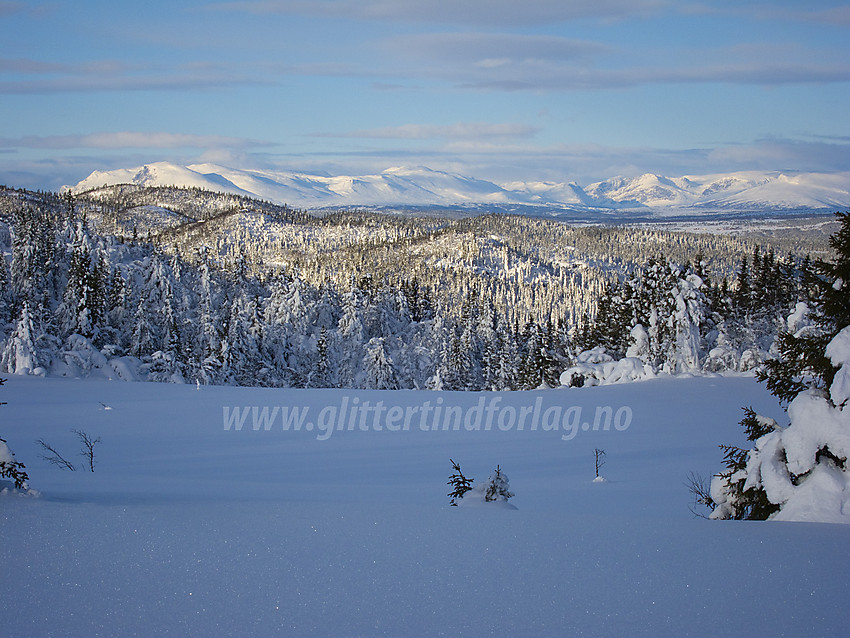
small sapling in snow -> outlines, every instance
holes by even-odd
[[[494,473],[488,478],[487,482],[474,488],[472,486],[474,479],[464,476],[459,465],[450,458],[454,472],[447,483],[454,488],[448,495],[451,499],[450,505],[455,506],[459,505],[458,500],[462,500],[464,505],[471,503],[481,503],[506,502],[515,495],[510,490],[508,478],[498,464]],[[472,492],[472,495],[463,500],[467,492]],[[510,505],[506,506],[511,509],[517,509]]]
[[[462,498],[465,493],[472,489],[473,479],[465,477],[462,472],[459,464],[450,459],[454,472],[450,477],[448,483],[453,489],[448,495],[451,499],[450,506],[457,506],[456,498]]]
[[[484,493],[485,497],[485,501],[489,502],[500,501],[506,501],[515,495],[510,490],[508,477],[501,470],[498,464],[494,474],[490,476],[486,485]]]
[[[595,482],[607,482],[607,479],[603,476],[600,475],[600,471],[601,467],[606,463],[605,458],[606,454],[604,450],[597,448],[594,449],[595,463],[595,471],[596,475],[594,481]]]
[[[101,437],[93,438],[86,432],[79,430],[72,430],[78,437],[82,445],[82,449],[80,455],[84,457],[91,472],[94,472],[95,461],[94,446],[101,442]]]

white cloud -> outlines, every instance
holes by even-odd
[[[18,148],[63,150],[88,148],[108,150],[121,149],[168,149],[191,148],[201,149],[212,148],[244,148],[268,145],[262,142],[231,137],[160,132],[143,132],[123,131],[121,132],[100,132],[88,134],[41,136],[25,136],[17,138],[0,138],[0,148]]]
[[[495,33],[455,32],[408,35],[385,40],[383,45],[398,54],[408,57],[440,60],[448,58],[460,61],[476,61],[484,59],[499,60],[527,60],[531,59],[562,60],[585,59],[611,51],[611,47],[597,42],[557,36]]]
[[[644,60],[644,52],[633,51],[598,42],[553,36],[493,33],[434,33],[388,38],[379,44],[399,65],[394,72],[399,76],[445,82],[462,89],[541,92],[627,88],[648,85],[699,84],[714,83],[765,86],[840,83],[850,80],[850,64],[840,55],[829,56],[824,51],[813,51],[792,45],[739,44],[723,47],[704,47],[666,53],[672,62],[660,65]]]
[[[413,124],[354,131],[337,135],[329,134],[321,136],[359,138],[415,140],[436,139],[461,139],[472,140],[499,138],[528,138],[537,133],[540,129],[529,125],[514,123],[492,123],[467,122],[447,125]]]
[[[774,2],[768,3],[757,3],[753,6],[748,6],[739,7],[737,13],[749,14],[759,19],[768,20],[783,20],[791,22],[803,21],[830,25],[843,24],[850,24],[850,9],[844,1],[837,6],[830,2],[820,2],[792,3],[790,7],[779,6]],[[825,4],[833,6],[820,6]]]
[[[761,139],[751,144],[733,145],[713,149],[707,156],[707,161],[716,166],[737,166],[769,170],[783,169],[809,171],[850,171],[850,144],[839,138],[829,141],[809,141],[780,138]]]
[[[32,94],[62,92],[166,90],[186,90],[218,88],[236,85],[253,85],[270,84],[270,79],[259,77],[253,69],[247,71],[230,65],[205,62],[191,62],[179,64],[155,64],[144,62],[131,64],[109,59],[95,59],[72,64],[29,59],[0,58],[0,73],[9,77],[0,81],[0,94]]]
[[[263,14],[282,13],[324,17],[487,26],[543,25],[586,18],[598,18],[608,21],[648,15],[676,5],[672,0],[537,0],[531,2],[519,2],[515,0],[252,0],[254,1],[210,3],[207,8],[215,10]]]
[[[6,73],[27,74],[47,74],[52,73],[67,72],[70,68],[66,64],[19,58],[0,58],[0,72]]]
[[[522,180],[572,182],[584,185],[619,175],[632,177],[649,172],[670,175],[695,175],[744,170],[796,170],[820,172],[850,171],[850,144],[807,142],[783,139],[762,140],[747,144],[694,148],[670,148],[646,146],[618,146],[598,144],[537,144],[520,139],[435,139],[425,146],[414,149],[409,145],[394,148],[362,148],[315,153],[267,155],[268,164],[278,163],[294,170],[312,170],[351,175],[374,173],[395,165],[421,165],[498,182]]]
[[[7,1],[0,1],[0,16],[10,16],[27,12],[27,6],[25,2]]]

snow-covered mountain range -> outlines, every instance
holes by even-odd
[[[808,173],[773,171],[751,171],[694,176],[668,177],[652,174],[632,178],[616,177],[582,187],[574,182],[545,182],[521,181],[502,184],[422,167],[395,167],[376,174],[356,176],[334,176],[285,171],[237,169],[213,164],[176,165],[165,161],[134,168],[95,172],[71,188],[77,192],[114,184],[128,183],[146,186],[169,186],[194,187],[249,196],[277,203],[306,208],[349,206],[455,206],[496,204],[550,207],[578,210],[731,211],[761,211],[842,209],[850,207],[850,172],[830,173]]]

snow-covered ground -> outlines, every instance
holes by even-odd
[[[776,400],[750,378],[658,379],[616,386],[500,394],[256,389],[11,377],[0,392],[0,434],[23,463],[40,498],[0,495],[0,560],[3,583],[1,635],[413,635],[594,636],[843,635],[850,620],[846,603],[850,526],[803,523],[719,522],[692,517],[686,479],[691,470],[707,475],[721,469],[719,443],[744,444],[741,405],[788,423]],[[499,465],[510,478],[516,510],[493,507],[448,507],[450,457],[480,484]],[[95,472],[66,472],[40,459],[39,437],[80,465],[74,428],[98,438]],[[606,450],[605,483],[594,483],[594,448]],[[283,412],[292,417],[297,407],[303,428],[284,430]],[[254,429],[254,405],[271,426]],[[593,429],[598,407],[600,430]]]

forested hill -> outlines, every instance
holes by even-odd
[[[343,211],[318,216],[244,197],[191,189],[115,186],[75,196],[12,190],[0,191],[0,241],[5,257],[0,267],[0,367],[8,373],[91,375],[159,381],[275,386],[466,389],[519,389],[558,384],[561,373],[577,364],[631,359],[647,373],[747,370],[768,356],[776,333],[806,296],[804,254],[827,250],[824,235],[793,231],[760,236],[759,245],[736,233],[694,234],[635,227],[570,226],[559,222],[505,215],[452,218]]]

